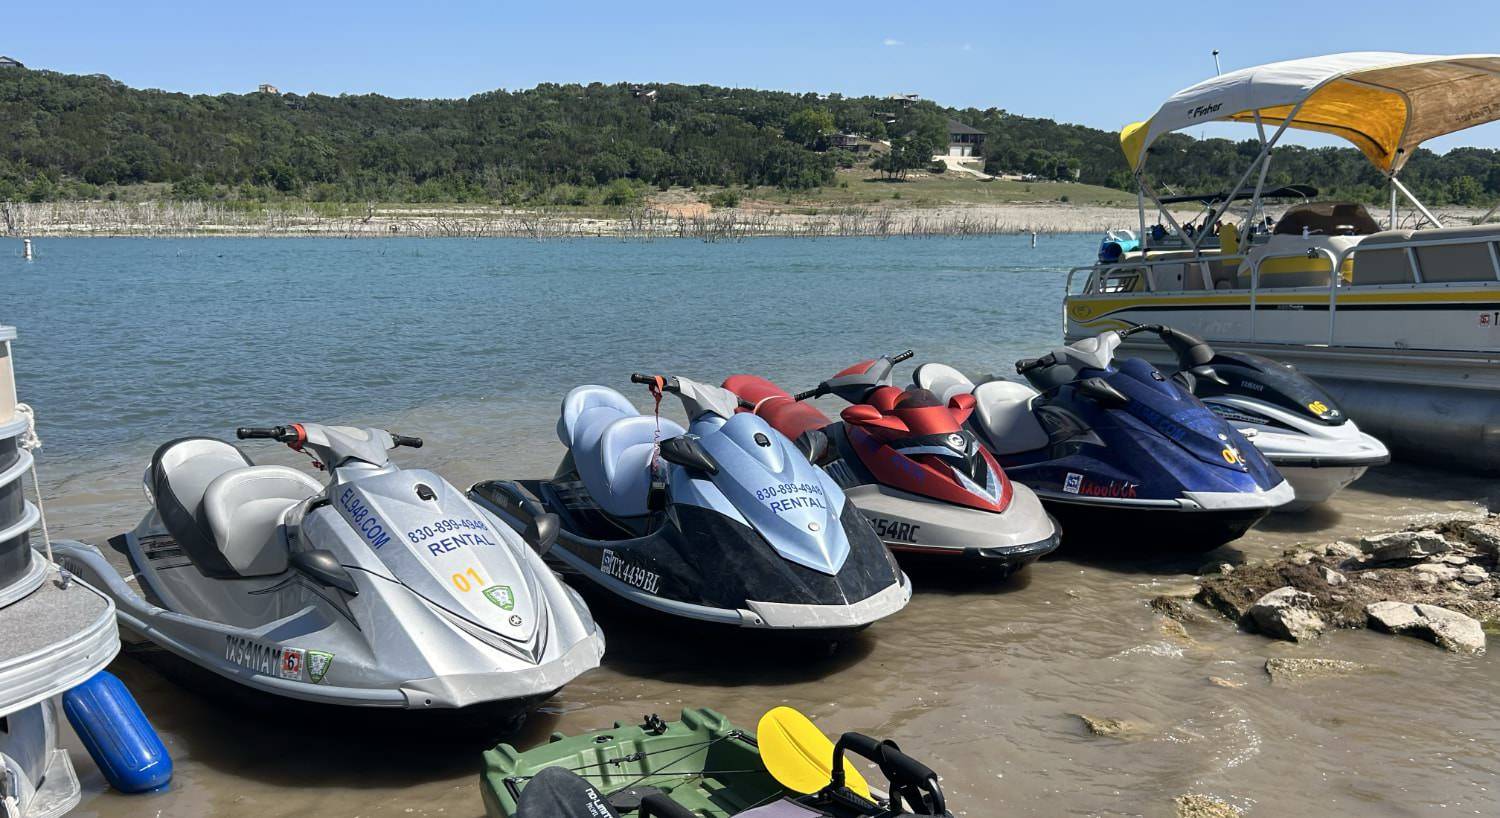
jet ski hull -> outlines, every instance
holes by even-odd
[[[732,628],[793,632],[820,638],[849,636],[904,607],[911,598],[912,585],[865,525],[846,526],[853,540],[863,532],[870,541],[854,543],[850,555],[836,575],[829,575],[782,559],[755,531],[706,508],[675,504],[668,513],[676,517],[677,525],[661,526],[643,536],[624,539],[593,539],[578,534],[579,524],[568,525],[568,510],[540,481],[494,482],[475,485],[470,497],[507,524],[521,531],[533,519],[526,507],[529,501],[563,517],[565,523],[555,546],[543,556],[549,564],[565,576],[586,584],[589,588],[657,614]],[[844,514],[858,514],[851,503]]]
[[[1075,502],[1054,498],[1043,498],[1043,504],[1058,520],[1067,537],[1069,548],[1097,553],[1119,548],[1122,553],[1137,554],[1144,548],[1163,551],[1210,551],[1238,539],[1272,510],[1269,506],[1215,510],[1184,510],[1175,504],[1103,504],[1096,502]]]
[[[277,620],[250,627],[240,627],[167,610],[138,593],[100,550],[84,543],[58,543],[54,551],[62,565],[114,599],[120,626],[134,641],[151,643],[182,660],[256,692],[322,705],[395,710],[446,710],[485,705],[521,712],[598,664],[604,649],[603,634],[596,628],[555,659],[527,667],[496,671],[507,657],[446,624],[450,619],[411,593],[397,590],[391,613],[410,622],[427,616],[433,620],[423,639],[448,644],[468,640],[468,651],[449,650],[438,662],[417,653],[377,662],[355,623],[311,605]],[[260,583],[269,587],[282,580],[274,578]],[[137,578],[142,573],[127,552]],[[288,639],[276,639],[278,633],[296,634]]]
[[[1364,475],[1370,467],[1389,463],[1389,456],[1360,459],[1355,458],[1288,456],[1279,457],[1268,453],[1267,458],[1295,489],[1296,498],[1278,511],[1300,511],[1330,500],[1333,496]]]
[[[1057,549],[1062,535],[1030,488],[1015,483],[1009,513],[997,514],[947,503],[939,503],[877,482],[845,488],[846,495],[869,520],[888,548],[902,558],[934,558],[946,560],[972,560],[1006,571],[1018,570]]]

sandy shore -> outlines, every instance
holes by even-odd
[[[81,236],[229,236],[424,237],[601,237],[733,239],[757,236],[949,236],[1027,233],[1093,233],[1137,223],[1134,209],[1055,203],[974,204],[937,207],[863,207],[777,210],[758,203],[732,208],[650,205],[594,216],[569,212],[461,205],[381,205],[350,215],[329,215],[312,206],[288,205],[250,212],[214,202],[60,202],[0,204],[0,229],[14,237]]]

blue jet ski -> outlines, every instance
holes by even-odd
[[[967,424],[1012,478],[1032,488],[1062,525],[1066,542],[1100,544],[1127,540],[1171,547],[1210,550],[1238,538],[1270,511],[1295,499],[1293,488],[1248,440],[1191,393],[1194,381],[1220,379],[1208,363],[1214,352],[1195,337],[1158,325],[1145,325],[1086,338],[1037,358],[1018,361],[1015,368],[1030,384],[984,378],[977,385],[952,367],[928,362],[914,372],[915,385],[931,390],[945,401],[958,394],[973,394],[977,405]],[[1125,337],[1141,332],[1154,332],[1177,354],[1180,373],[1170,378],[1141,358],[1116,359],[1114,353]]]

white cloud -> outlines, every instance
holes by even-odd
[[[883,45],[889,47],[897,47],[905,45],[904,41],[888,37],[883,40]]]

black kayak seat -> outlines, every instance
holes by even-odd
[[[619,818],[619,814],[600,791],[576,773],[561,767],[547,767],[537,772],[523,788],[517,801],[517,818]]]

